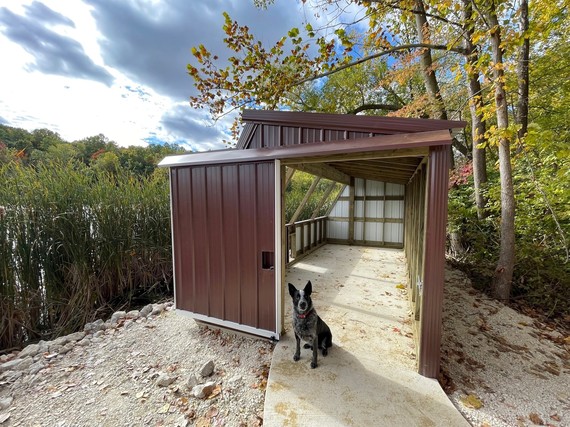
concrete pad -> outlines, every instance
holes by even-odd
[[[421,376],[416,372],[415,349],[409,317],[407,297],[400,285],[407,283],[403,252],[399,250],[337,245],[327,245],[288,268],[286,280],[301,289],[309,279],[313,285],[313,302],[318,313],[332,329],[333,345],[326,358],[319,353],[319,367],[310,369],[311,350],[301,348],[301,360],[294,362],[295,341],[291,325],[291,308],[288,300],[286,316],[287,331],[275,348],[266,392],[264,412],[264,426],[467,426],[470,425],[451,403],[436,381]]]

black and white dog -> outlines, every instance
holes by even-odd
[[[293,301],[293,325],[296,341],[296,350],[293,359],[297,362],[300,358],[300,341],[301,339],[307,342],[303,348],[311,348],[313,352],[311,366],[311,368],[317,368],[317,352],[319,348],[322,349],[322,355],[327,356],[328,352],[328,348],[332,346],[332,334],[329,327],[317,314],[315,310],[311,299],[312,285],[309,280],[303,290],[299,290],[291,283],[288,284],[290,294]]]

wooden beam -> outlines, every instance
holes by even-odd
[[[309,189],[305,195],[302,201],[298,207],[294,214],[290,220],[290,224],[296,222],[303,209],[320,181],[321,177],[315,177]]]
[[[293,158],[282,158],[282,164],[290,165],[309,162],[314,163],[324,163],[348,161],[359,160],[366,160],[386,158],[415,157],[426,157],[429,153],[429,147],[416,147],[407,149],[403,148],[380,151],[353,153],[346,153],[331,155],[299,157]]]
[[[311,219],[314,219],[330,195],[333,189],[335,188],[336,184],[335,182],[331,182],[325,192],[323,196],[317,205],[311,216]]]
[[[345,190],[347,185],[343,185],[342,187],[335,198],[335,199],[331,205],[325,216],[329,216],[338,201],[341,197]]]
[[[285,183],[285,188],[287,187],[293,176],[295,172],[295,169],[290,167],[287,167]]]
[[[309,173],[313,175],[328,179],[337,182],[344,184],[350,184],[350,176],[340,171],[335,168],[324,163],[319,163],[317,164],[295,164],[289,165],[289,167]]]
[[[354,229],[355,207],[355,178],[351,177],[350,181],[349,194],[349,206],[348,211],[349,209],[348,238],[349,244],[354,244]]]

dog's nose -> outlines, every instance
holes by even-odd
[[[307,303],[305,302],[301,302],[299,305],[302,310],[305,310],[307,306]]]

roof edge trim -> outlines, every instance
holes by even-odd
[[[450,145],[452,141],[449,130],[437,130],[439,131],[419,132],[406,134],[384,135],[356,139],[325,142],[318,142],[271,148],[265,148],[242,150],[237,149],[169,156],[163,159],[157,166],[161,167],[173,167],[214,164],[224,164],[244,162],[254,162],[309,157],[313,157],[392,150],[420,147],[425,147],[445,145]]]

